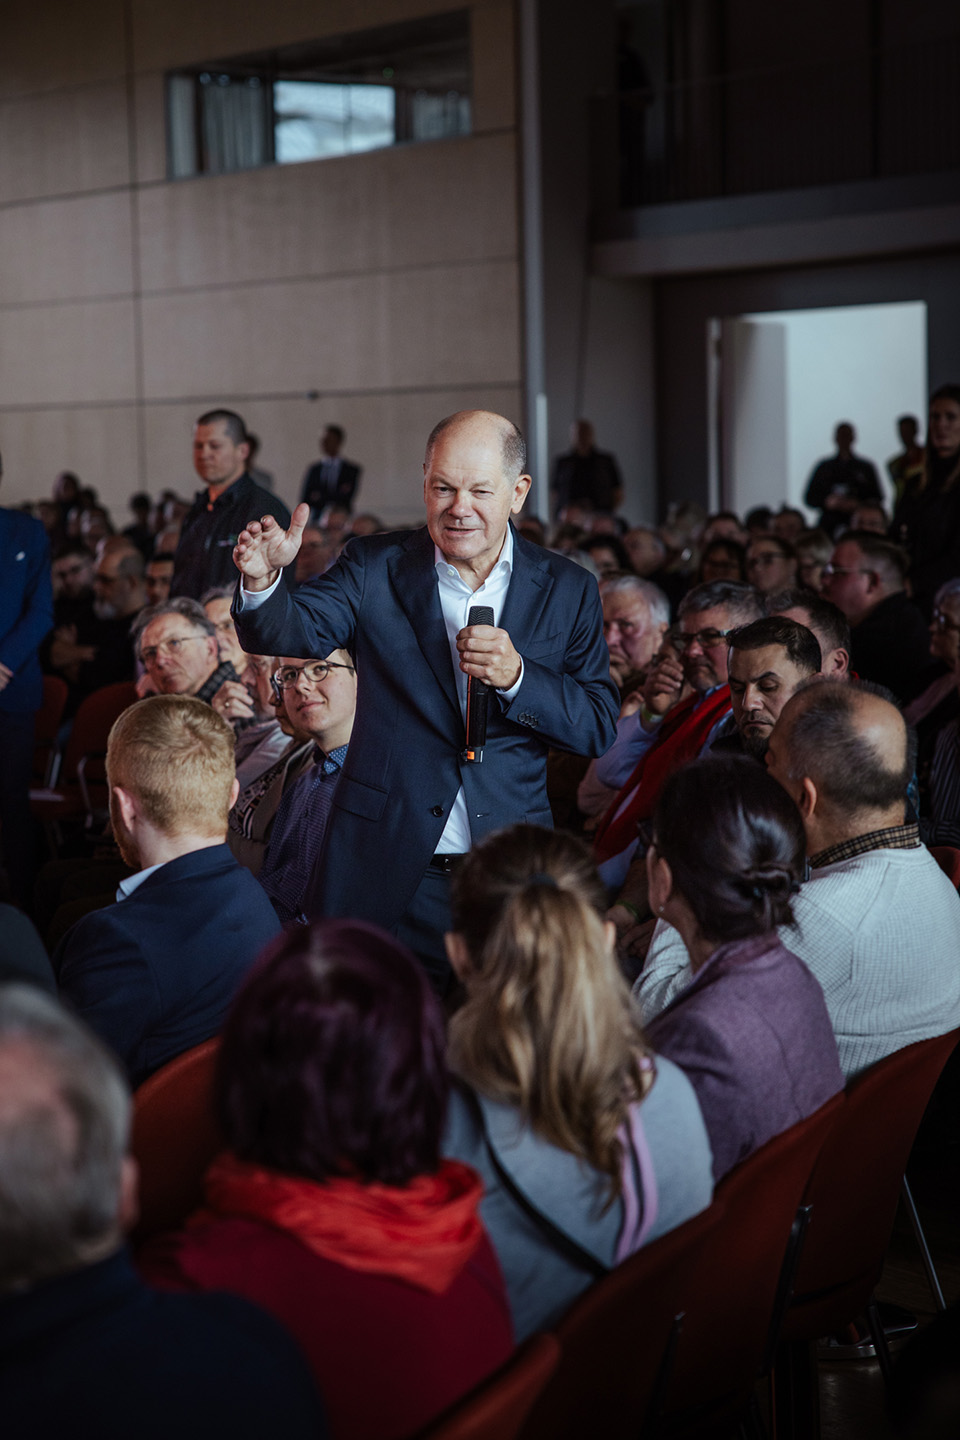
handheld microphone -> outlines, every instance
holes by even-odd
[[[468,676],[465,721],[466,743],[461,755],[462,760],[472,763],[482,763],[486,735],[487,717],[490,688],[487,684],[473,676]],[[494,624],[494,612],[490,606],[472,606],[467,614],[468,626]]]

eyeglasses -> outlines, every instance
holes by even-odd
[[[861,567],[857,568],[852,568],[837,566],[831,563],[827,563],[823,568],[822,575],[826,577],[832,576],[862,574],[870,575],[875,573],[870,569]]]
[[[940,610],[935,610],[933,614],[932,624],[938,633],[953,632],[960,633],[960,625],[952,621]]]
[[[172,658],[176,657],[184,645],[193,641],[205,640],[210,638],[205,634],[179,637],[172,637],[155,645],[142,650],[141,655],[144,664],[148,666],[154,663],[159,656],[166,658]]]
[[[732,630],[705,629],[694,633],[681,633],[673,638],[673,645],[682,653],[688,649],[695,641],[705,650],[718,645],[728,637]]]
[[[322,661],[324,662],[308,662],[302,666],[286,666],[277,670],[272,678],[275,691],[294,690],[302,673],[312,685],[318,685],[324,681],[332,669],[341,668],[355,674],[355,667],[339,662]]]
[[[773,552],[762,552],[754,554],[748,557],[747,564],[748,569],[754,566],[768,566],[778,561],[787,559],[780,551]]]

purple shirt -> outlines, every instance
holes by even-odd
[[[775,932],[727,943],[715,951],[683,992],[645,1029],[652,1047],[684,1069],[697,1094],[711,1143],[715,1181],[771,1138],[813,1113],[844,1086],[832,1026],[820,985],[804,963],[781,945]]]

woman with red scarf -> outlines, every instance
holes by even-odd
[[[258,1303],[281,1320],[298,1340],[312,1366],[337,1440],[393,1440],[413,1433],[503,1363],[513,1346],[504,1282],[478,1213],[482,1182],[467,1165],[439,1156],[448,1092],[442,1015],[420,968],[404,947],[371,925],[331,920],[280,938],[257,965],[237,998],[224,1031],[216,1088],[220,1122],[229,1149],[212,1164],[205,1179],[205,1206],[180,1234],[153,1243],[141,1260],[150,1281],[170,1288],[231,1291]]]

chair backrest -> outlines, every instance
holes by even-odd
[[[86,696],[78,708],[65,752],[61,783],[76,783],[79,763],[86,756],[101,756],[105,754],[110,730],[114,722],[122,712],[138,699],[135,683],[123,681],[103,687]]]
[[[952,846],[930,846],[930,853],[955,887],[960,887],[960,849]]]
[[[723,1218],[723,1205],[715,1202],[708,1209],[637,1252],[586,1291],[563,1317],[556,1331],[561,1348],[561,1363],[532,1411],[522,1433],[523,1440],[583,1440],[583,1436],[602,1435],[608,1440],[636,1440],[656,1391],[676,1316],[688,1308],[697,1290]]]
[[[220,1041],[215,1037],[177,1057],[143,1083],[134,1095],[131,1149],[140,1169],[140,1215],[132,1237],[136,1245],[165,1230],[177,1228],[202,1201],[202,1179],[208,1165],[222,1147],[212,1106],[212,1084]]]
[[[785,1339],[806,1339],[827,1333],[857,1315],[868,1301],[879,1278],[894,1221],[905,1166],[928,1100],[960,1033],[956,1031],[913,1044],[878,1062],[848,1083],[845,1104],[823,1146],[803,1198],[814,1209],[796,1275],[793,1299],[784,1324]]]
[[[800,1202],[819,1153],[845,1102],[840,1092],[810,1116],[775,1137],[730,1172],[718,1186],[717,1197],[724,1207],[724,1217],[685,1321],[664,1412],[670,1434],[723,1433],[723,1424],[743,1412],[766,1354],[784,1262]]]
[[[556,1369],[561,1354],[559,1343],[553,1335],[541,1334],[530,1337],[503,1367],[451,1410],[420,1433],[418,1440],[516,1440],[534,1403]]]
[[[66,682],[58,676],[44,675],[43,680],[43,697],[40,710],[35,714],[33,772],[32,777],[34,782],[40,785],[48,783],[51,762],[69,691]]]

